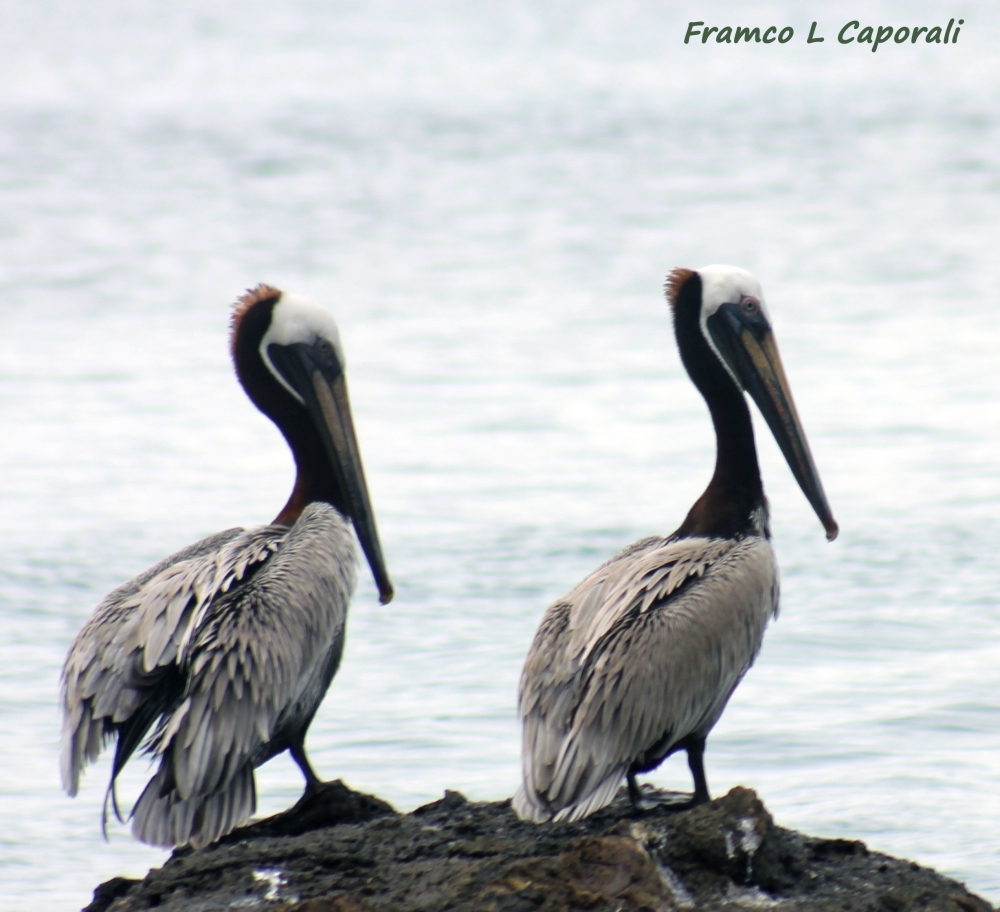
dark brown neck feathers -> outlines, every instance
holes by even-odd
[[[682,361],[692,381],[707,403],[715,429],[717,448],[715,471],[709,485],[695,503],[673,537],[735,538],[760,530],[765,503],[750,413],[743,393],[704,336],[700,322],[703,289],[700,275],[692,270],[678,269],[669,275],[667,293],[673,311],[675,334]]]
[[[264,363],[260,354],[260,345],[272,319],[273,311],[281,296],[281,291],[266,285],[259,285],[240,298],[232,313],[231,352],[238,379],[253,404],[275,423],[285,438],[292,452],[296,467],[295,483],[288,501],[272,522],[285,525],[293,524],[308,504],[317,501],[327,501],[343,513],[342,499],[332,479],[323,442],[306,408],[279,383]]]

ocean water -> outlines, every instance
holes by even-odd
[[[307,2],[5,2],[0,5],[0,766],[0,906],[56,911],[82,907],[99,881],[160,865],[168,853],[139,845],[116,823],[104,843],[98,822],[109,763],[91,769],[75,801],[59,790],[57,677],[71,639],[104,593],[173,550],[218,529],[272,519],[292,484],[291,461],[276,430],[244,399],[227,362],[228,306],[243,289],[262,280],[312,296],[335,312],[343,334],[358,432],[397,598],[381,607],[365,574],[351,611],[346,659],[310,732],[309,751],[317,770],[410,809],[453,787],[478,800],[510,796],[519,778],[516,679],[542,610],[598,563],[637,537],[673,530],[710,477],[714,448],[707,411],[680,367],[661,290],[668,269],[724,261],[760,276],[794,393],[842,535],[829,545],[765,428],[756,422],[783,583],[782,614],[708,744],[707,772],[714,795],[740,783],[757,789],[780,823],[819,835],[848,837],[935,867],[1000,903],[1000,221],[1000,13],[991,2],[865,4],[863,24],[941,25],[965,17],[958,45],[839,46],[835,32],[862,12],[841,1],[822,5],[820,45],[804,43],[816,4],[707,2],[691,12],[652,2]],[[793,25],[794,40],[770,47],[682,44],[689,14],[714,25]],[[258,772],[262,814],[288,807],[302,791],[298,769],[283,756]],[[674,757],[649,778],[663,787],[690,788],[684,759]],[[122,793],[136,795],[146,770],[135,760]]]

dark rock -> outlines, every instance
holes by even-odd
[[[712,802],[673,817],[667,825],[660,855],[679,875],[685,876],[701,870],[715,873],[741,884],[754,882],[754,859],[774,827],[773,820],[753,791],[738,786],[731,791],[724,802]]]
[[[445,790],[443,798],[435,802],[419,807],[412,813],[416,816],[448,815],[470,802],[458,791]]]
[[[135,879],[120,877],[116,877],[99,885],[94,891],[94,896],[92,902],[82,912],[105,912],[118,898],[123,896],[135,885],[141,882]]]
[[[566,851],[553,858],[543,857],[511,864],[483,894],[483,908],[510,910],[531,909],[558,910],[602,908],[609,904],[616,909],[646,909],[663,912],[673,908],[672,895],[666,887],[654,861],[636,840],[628,836],[612,835],[603,837],[584,837],[573,842]]]
[[[311,792],[305,793],[293,807],[286,811],[248,826],[236,829],[220,841],[227,843],[268,836],[299,836],[311,831],[341,824],[354,824],[365,823],[377,818],[398,813],[390,804],[374,796],[352,791],[340,779],[323,784]]]
[[[474,803],[455,791],[404,816],[373,796],[358,795],[337,781],[305,797],[289,811],[235,832],[221,842],[198,851],[182,850],[140,883],[115,879],[94,893],[109,900],[91,912],[134,912],[155,908],[163,912],[213,912],[235,908],[276,912],[632,912],[773,908],[788,912],[910,912],[991,912],[992,907],[957,883],[911,863],[868,851],[863,843],[840,839],[815,839],[777,826],[755,793],[741,787],[704,806],[682,812],[664,803],[636,815],[623,795],[608,808],[579,823],[534,825],[518,821],[508,802]]]

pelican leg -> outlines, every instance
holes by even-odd
[[[293,740],[289,748],[290,754],[302,772],[306,780],[306,784],[305,793],[307,794],[322,785],[322,781],[313,769],[306,755],[304,744],[304,734]]]
[[[688,806],[693,807],[709,802],[710,798],[703,762],[706,738],[692,736],[686,740],[684,746],[687,753],[689,766],[694,782],[694,793]]]
[[[627,773],[627,784],[629,797],[634,811],[642,811],[642,797],[641,790],[636,781],[636,769],[634,764],[629,769]]]
[[[644,796],[636,780],[636,774],[657,767],[665,757],[661,757],[649,765],[642,765],[637,761],[630,766],[627,773],[628,792],[634,813],[663,803],[672,811],[688,810],[708,802],[710,798],[703,762],[706,741],[705,737],[690,736],[677,744],[674,750],[683,749],[687,752],[688,763],[694,782],[694,791],[690,800],[678,803],[668,799],[664,801],[654,796]]]

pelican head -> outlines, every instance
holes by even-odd
[[[696,330],[738,389],[749,393],[765,419],[801,489],[823,525],[828,540],[836,539],[838,531],[803,430],[779,354],[760,283],[752,273],[735,266],[712,265],[697,270],[675,269],[667,279],[667,292],[673,311],[682,359],[695,384],[705,393],[712,382],[710,374],[697,360],[697,346],[685,345],[681,333]]]
[[[351,414],[345,374],[346,363],[337,325],[330,313],[307,298],[261,284],[240,298],[234,311],[231,346],[237,374],[251,401],[279,427],[292,449],[298,472],[292,496],[274,522],[292,523],[308,503],[319,499],[331,504],[352,521],[377,586],[381,603],[388,603],[393,596],[372,509]]]

